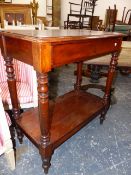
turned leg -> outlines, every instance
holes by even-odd
[[[44,171],[47,175],[48,171],[48,170],[51,164],[50,163],[51,158],[52,154],[52,148],[50,142],[50,128],[49,111],[49,107],[48,90],[48,75],[46,73],[45,73],[38,74],[38,97],[39,113],[39,117],[41,133],[41,138],[39,147],[39,151],[42,158],[42,162],[43,162],[42,166],[44,169]]]
[[[100,66],[98,65],[90,65],[90,72],[91,70],[90,75],[90,81],[93,83],[98,83],[100,78]]]
[[[111,88],[112,87],[113,79],[115,74],[117,63],[119,53],[117,52],[113,53],[112,52],[112,56],[108,72],[108,76],[106,81],[105,94],[104,92],[103,102],[105,106],[104,112],[103,110],[100,117],[100,124],[102,124],[105,119],[105,116],[108,109],[110,105]]]
[[[13,110],[12,110],[13,112],[13,117],[15,120],[13,120],[15,127],[17,135],[17,137],[20,143],[24,142],[23,141],[23,134],[21,130],[20,130],[15,122],[16,119],[17,120],[19,118],[20,114],[20,107],[18,103],[17,91],[16,86],[16,81],[14,72],[13,63],[13,59],[8,57],[5,60],[6,64],[6,68],[7,76],[8,79],[7,80],[10,94]]]
[[[82,81],[82,68],[83,62],[78,62],[77,65],[76,80],[76,85],[75,83],[74,87],[76,90],[80,90]]]
[[[10,94],[12,106],[13,108],[13,116],[15,120],[12,121],[14,121],[18,119],[20,115],[20,107],[18,103],[17,91],[16,86],[16,81],[14,71],[13,62],[13,58],[7,57],[5,44],[4,39],[3,38],[4,51],[4,55],[6,68],[7,76],[7,80]],[[23,137],[23,135],[19,128],[16,126],[16,122],[15,124],[16,128],[17,135],[18,133],[18,138],[21,144]]]

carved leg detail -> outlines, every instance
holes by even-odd
[[[46,174],[48,174],[48,171],[51,165],[51,163],[50,163],[53,152],[52,146],[51,145],[47,145],[47,146],[41,144],[39,148],[39,152],[41,156],[42,162],[42,166],[44,170],[45,175]]]
[[[74,86],[75,89],[79,91],[81,87],[82,79],[82,67],[83,63],[82,62],[78,62],[80,63],[77,63],[77,71],[76,84]]]
[[[16,128],[17,137],[19,141],[20,145],[21,144],[23,143],[23,139],[24,135],[17,125],[16,125],[15,129]]]
[[[47,157],[49,158],[42,158],[42,163],[43,161],[42,166],[44,170],[44,173],[47,174],[48,174],[48,171],[51,165],[50,161],[51,159],[51,157]]]
[[[104,124],[102,123],[104,122],[106,113],[104,109],[104,112],[103,110],[100,116],[100,124]]]
[[[46,73],[40,74],[38,74],[38,95],[39,113],[39,119],[40,123],[41,135],[39,151],[42,158],[42,166],[44,169],[45,174],[49,173],[48,172],[48,170],[51,164],[50,163],[52,153],[52,149],[50,143],[50,126],[49,111],[49,107],[48,90],[48,75]]]
[[[15,128],[12,124],[9,129],[10,129],[11,138],[13,145],[13,149],[16,150],[16,146],[15,133]]]
[[[20,106],[18,102],[17,90],[16,85],[16,81],[14,69],[13,64],[13,58],[7,57],[6,51],[6,49],[4,54],[5,56],[6,69],[7,75],[7,80],[10,94],[12,106],[13,107],[12,114],[12,122],[16,129],[17,135],[18,138],[20,143],[22,143],[23,135],[23,134],[20,130],[16,124],[16,122],[15,122],[20,116]]]
[[[90,65],[91,73],[90,77],[90,81],[93,83],[99,83],[100,75],[100,66],[96,65]]]

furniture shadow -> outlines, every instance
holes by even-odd
[[[58,69],[54,69],[48,74],[49,88],[49,99],[55,99],[58,95],[58,88],[59,78],[60,70]]]

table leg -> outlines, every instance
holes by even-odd
[[[10,94],[13,110],[13,115],[14,119],[16,119],[17,120],[20,116],[20,107],[18,103],[17,91],[16,86],[16,82],[14,70],[13,63],[13,58],[7,57],[5,57],[6,68],[7,76],[7,80]],[[17,135],[18,138],[20,143],[22,143],[23,139],[23,134],[22,132],[15,123],[15,125],[14,123],[16,129]]]
[[[39,113],[39,117],[41,133],[41,137],[39,149],[40,154],[42,158],[43,163],[42,167],[44,168],[44,171],[47,175],[48,171],[48,170],[51,164],[50,163],[51,158],[52,154],[52,148],[50,142],[50,126],[49,111],[49,107],[48,90],[48,75],[46,73],[40,74],[38,74],[38,95]]]

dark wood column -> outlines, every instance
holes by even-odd
[[[49,111],[49,107],[48,90],[48,74],[46,73],[39,73],[38,76],[38,101],[39,115],[40,127],[41,133],[40,146],[39,148],[40,154],[42,158],[43,163],[42,166],[44,169],[45,174],[49,173],[48,172],[48,170],[51,164],[50,163],[52,152],[52,151],[50,143],[50,131],[49,133],[50,127]]]
[[[60,25],[61,19],[60,21],[61,17],[61,0],[52,0],[52,25],[55,26],[60,26]]]

